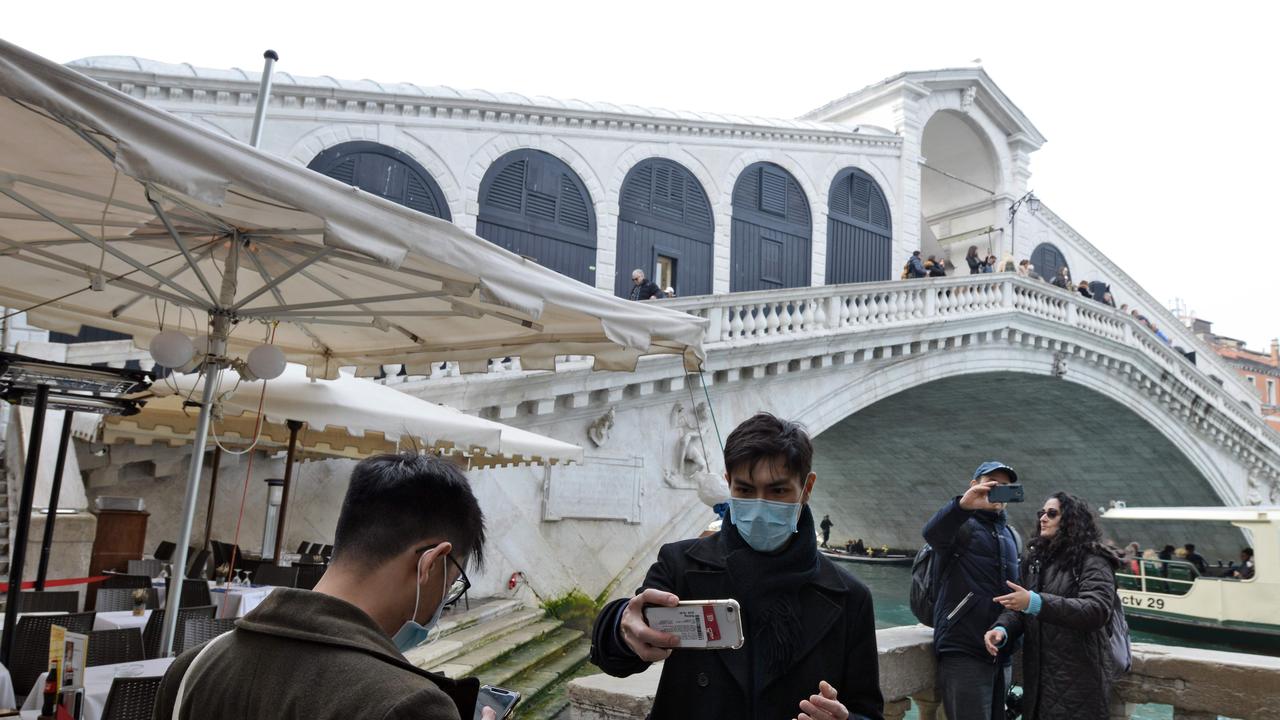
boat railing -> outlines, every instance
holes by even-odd
[[[1234,580],[1238,578],[1199,573],[1196,567],[1189,562],[1180,560],[1143,559],[1126,559],[1122,561],[1122,569],[1116,573],[1117,584],[1120,589],[1137,590],[1144,592],[1183,595],[1187,594],[1197,579],[1216,580]]]

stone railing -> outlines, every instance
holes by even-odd
[[[1280,719],[1280,658],[1140,643],[1133,644],[1133,670],[1114,687],[1111,719],[1130,718],[1137,705],[1151,703],[1173,706],[1173,720],[1211,720],[1219,715],[1244,719]],[[889,628],[878,631],[880,687],[885,700],[885,720],[902,720],[914,700],[921,720],[943,718],[935,688],[936,667],[932,647],[932,631],[922,626]],[[657,664],[644,673],[623,679],[597,674],[572,681],[568,688],[572,720],[640,720],[646,717],[656,692],[661,666]]]

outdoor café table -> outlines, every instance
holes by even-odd
[[[15,694],[10,675],[7,669],[2,665],[0,665],[0,708],[7,709],[12,709],[17,707]]]
[[[213,604],[217,609],[216,618],[233,618],[242,617],[251,611],[276,589],[275,586],[232,586],[212,588],[210,592]]]
[[[85,696],[83,720],[101,720],[106,700],[115,677],[155,677],[162,676],[174,658],[162,658],[132,663],[105,665],[87,668],[85,672]],[[45,674],[41,674],[21,708],[21,717],[25,720],[38,718],[41,705]]]
[[[133,615],[132,611],[115,611],[97,612],[94,621],[93,630],[97,631],[135,628],[144,629],[152,611],[148,609],[140,616]]]

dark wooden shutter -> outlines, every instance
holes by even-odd
[[[640,268],[652,274],[659,256],[671,258],[677,265],[675,289],[680,296],[709,294],[712,290],[713,248],[714,244],[712,212],[704,188],[684,166],[666,159],[652,158],[640,162],[628,172],[621,189],[616,259],[615,294],[628,298],[631,287],[630,270]]]
[[[426,214],[447,220],[451,218],[441,190],[430,173],[406,153],[377,143],[365,141],[353,141],[335,146],[320,153],[308,164],[309,168],[344,183]]]
[[[793,176],[783,168],[771,163],[761,162],[747,167],[740,175],[734,187],[731,233],[731,291],[742,291],[780,287],[796,287],[808,285],[810,281],[812,231],[810,210],[806,196]]]
[[[826,284],[833,284],[885,280],[890,279],[892,262],[891,254],[892,246],[890,219],[886,200],[878,184],[862,170],[855,168],[846,168],[836,175],[829,192]]]

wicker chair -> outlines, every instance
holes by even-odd
[[[169,541],[161,541],[157,546],[152,556],[163,563],[168,563],[172,561],[173,554],[176,549],[176,544]]]
[[[87,634],[92,630],[95,613],[89,612],[61,615],[40,616],[26,615],[18,619],[8,668],[10,672],[16,696],[22,698],[27,696],[41,674],[48,669],[50,638],[50,630],[53,625],[59,625],[71,632]]]
[[[299,544],[297,551],[297,554],[302,555],[306,555],[311,543],[304,541]]]
[[[164,562],[158,559],[145,559],[141,560],[128,560],[128,570],[130,575],[145,575],[151,578],[155,578],[160,576],[163,570]]]
[[[197,607],[213,605],[207,579],[193,579],[189,578],[183,580],[180,600],[180,607]],[[166,598],[172,591],[172,578],[166,578]]]
[[[181,642],[175,642],[175,653],[179,654],[205,643],[214,638],[235,629],[236,618],[222,618],[216,619],[194,618],[187,621],[180,636]]]
[[[151,576],[144,574],[107,573],[106,578],[98,587],[109,589],[118,588],[141,589],[148,589],[152,587],[152,580]]]
[[[102,720],[151,720],[155,699],[163,678],[157,677],[114,677],[103,711]]]
[[[154,610],[149,617],[143,633],[145,654],[148,659],[160,658],[162,629],[166,612],[165,610]],[[202,618],[213,619],[216,614],[216,608],[210,605],[201,607],[181,607],[178,611],[178,621],[175,636],[175,644],[183,635],[185,624],[194,618]]]
[[[24,591],[20,593],[19,604],[20,612],[60,612],[75,613],[79,611],[79,593],[75,591]]]
[[[128,611],[132,609],[134,605],[132,595],[138,589],[124,588],[104,588],[96,590],[94,607],[97,612],[109,612]]]
[[[139,662],[145,659],[142,632],[136,628],[121,629],[94,631],[89,634],[86,665],[90,667],[120,663]]]
[[[292,588],[297,586],[299,571],[298,567],[282,567],[270,564],[262,564],[253,576],[253,580],[256,584]]]
[[[298,575],[295,587],[300,589],[311,590],[315,587],[325,570],[325,566],[317,564],[299,563],[294,563],[294,567],[298,568]]]
[[[208,579],[208,563],[210,554],[210,550],[204,549],[195,554],[187,568],[186,577],[194,579]]]

